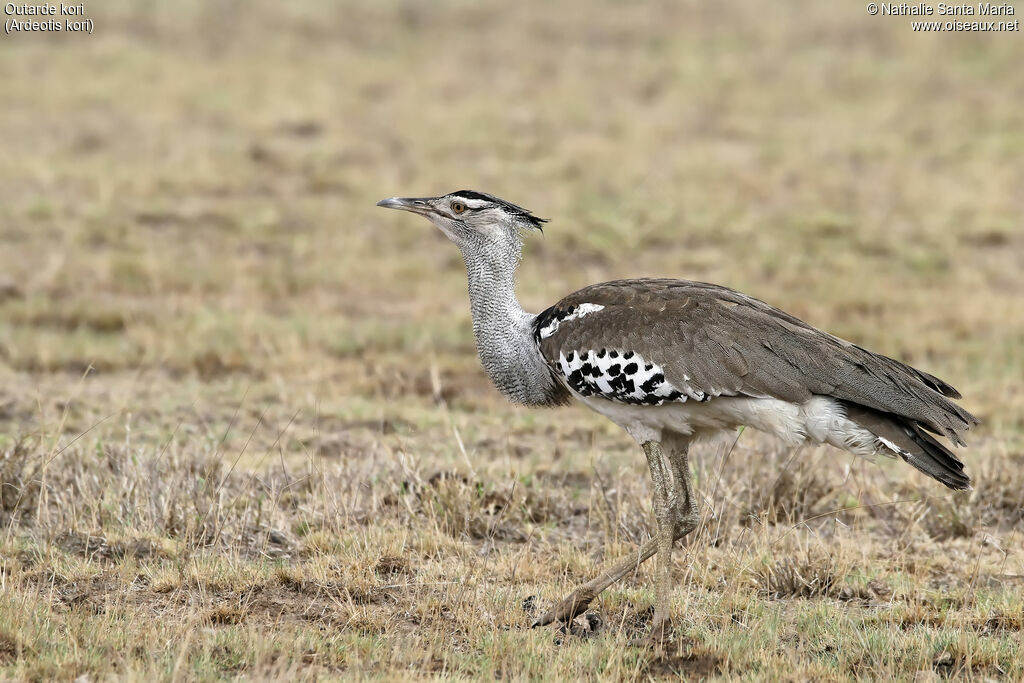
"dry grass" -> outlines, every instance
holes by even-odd
[[[518,3],[497,9],[460,1],[325,4],[303,2],[94,3],[95,36],[3,37],[0,187],[0,677],[16,679],[130,678],[574,678],[581,673],[621,679],[670,676],[786,680],[1024,678],[1021,525],[1024,508],[1024,230],[1023,79],[1014,35],[917,35],[901,21],[807,2],[769,12],[753,1],[725,6]],[[953,382],[984,421],[965,454],[977,488],[954,495],[897,462],[863,463],[827,448],[788,453],[755,434],[701,449],[694,459],[706,525],[676,556],[676,644],[662,657],[627,645],[651,619],[649,567],[608,592],[566,632],[528,629],[532,616],[650,533],[648,478],[642,456],[622,433],[584,410],[528,411],[504,405],[476,367],[459,254],[423,222],[373,207],[383,195],[442,192],[460,187],[490,190],[557,220],[527,247],[520,298],[535,311],[589,281],[641,274],[692,277],[739,287],[858,343],[912,362]]]

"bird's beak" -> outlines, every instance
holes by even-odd
[[[378,202],[377,206],[408,211],[425,215],[434,212],[427,198],[406,198],[392,197]]]

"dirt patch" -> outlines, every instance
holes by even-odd
[[[192,360],[193,368],[201,380],[210,381],[227,375],[236,374],[252,375],[258,377],[262,376],[262,371],[250,365],[240,353],[207,350],[196,355]]]
[[[207,612],[206,619],[213,625],[217,626],[232,625],[242,623],[246,617],[246,613],[235,607],[227,605],[222,605],[213,608]]]
[[[219,608],[218,615],[228,619],[236,618],[251,622],[278,624],[282,622],[313,622],[337,625],[345,622],[349,615],[348,611],[342,607],[349,602],[345,599],[350,593],[334,583],[333,585],[308,585],[302,590],[296,591],[292,587],[280,586],[266,586],[237,596]],[[357,597],[366,597],[357,591],[352,597],[354,604],[371,604],[377,600],[358,600]],[[242,617],[233,617],[234,612],[242,613]]]
[[[756,572],[754,578],[759,590],[768,597],[775,599],[806,598],[831,598],[845,601],[870,600],[877,596],[872,586],[866,587],[845,585],[842,578],[849,574],[849,568],[840,566],[834,557],[826,555],[807,555],[803,557],[786,557]],[[879,583],[877,589],[884,592],[888,588]]]
[[[5,521],[11,515],[22,512],[29,515],[35,508],[41,489],[38,473],[41,467],[41,460],[33,444],[26,440],[19,440],[0,453],[0,521]]]
[[[691,646],[688,651],[681,655],[669,654],[662,656],[655,656],[648,660],[644,672],[651,677],[672,676],[692,680],[701,680],[719,674],[725,673],[724,659],[719,655],[695,646]]]
[[[1011,614],[1001,613],[990,616],[976,629],[983,634],[993,634],[1001,631],[1010,632],[1019,632],[1024,629],[1024,615],[1017,613]]]
[[[10,299],[22,299],[25,295],[23,289],[13,280],[6,276],[0,276],[0,304]]]
[[[82,329],[101,334],[114,334],[124,331],[128,324],[128,318],[124,312],[116,310],[91,310],[83,305],[82,309],[52,310],[36,312],[22,317],[12,316],[14,323],[58,330],[66,332],[71,332]]]
[[[385,555],[379,559],[374,567],[374,571],[378,576],[389,579],[401,575],[410,576],[415,573],[406,558],[395,556]]]
[[[95,558],[107,560],[121,560],[127,557],[146,558],[163,554],[159,546],[148,539],[140,538],[119,540],[111,543],[102,535],[83,533],[69,530],[56,539],[57,545],[66,552],[88,558]]]
[[[11,663],[17,659],[22,651],[22,646],[19,640],[14,636],[4,632],[0,632],[0,665]]]
[[[385,435],[395,434],[401,431],[411,431],[416,428],[413,424],[400,418],[386,418],[370,420],[360,420],[342,421],[336,426],[341,430],[366,430]]]

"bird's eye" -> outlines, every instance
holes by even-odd
[[[466,206],[464,203],[456,201],[451,204],[451,210],[456,214],[462,214],[466,210]]]

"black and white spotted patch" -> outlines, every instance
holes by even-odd
[[[706,400],[706,395],[702,392],[689,387],[677,388],[667,381],[662,367],[654,363],[647,362],[633,351],[603,350],[574,351],[559,354],[558,365],[570,388],[582,396],[597,396],[623,403],[649,405],[658,405],[673,401],[685,401],[690,398],[700,401]]]

